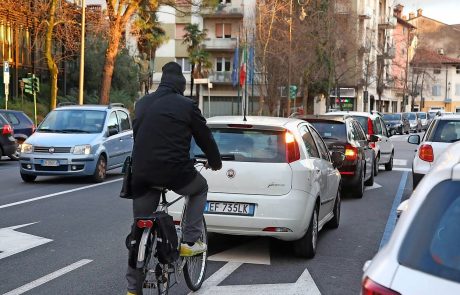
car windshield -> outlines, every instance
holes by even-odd
[[[353,116],[353,118],[357,120],[361,125],[364,131],[367,133],[368,127],[368,117],[360,116]]]
[[[416,120],[416,114],[414,113],[408,113],[408,120],[412,121],[415,120]]]
[[[426,113],[418,113],[419,118],[422,119],[426,119],[427,117]]]
[[[347,136],[346,127],[344,123],[340,122],[310,122],[315,128],[325,141],[330,140],[339,140],[345,142],[347,141]]]
[[[435,142],[439,142],[450,143],[455,142],[460,140],[460,120],[439,120],[438,124],[435,127],[435,131],[430,133],[430,138],[428,138],[428,141]]]
[[[100,133],[103,129],[106,113],[105,111],[87,110],[54,110],[46,117],[37,130],[38,132],[61,133]]]
[[[286,161],[286,157],[284,136],[284,132],[278,131],[256,130],[231,129],[225,128],[219,128],[217,129],[211,129],[215,140],[218,146],[221,155],[230,156],[231,160],[243,162],[257,162],[278,163],[282,163]],[[205,155],[193,139],[191,147],[191,158],[203,156]]]
[[[437,184],[431,191],[420,208],[412,222],[399,251],[398,260],[401,265],[446,279],[460,283],[460,256],[459,252],[460,246],[460,182],[448,180]]]
[[[387,121],[394,121],[401,120],[401,114],[384,114],[383,117],[384,120]]]

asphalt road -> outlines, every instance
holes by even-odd
[[[0,164],[0,246],[0,287],[1,294],[125,294],[125,282],[126,252],[124,240],[131,223],[130,201],[117,198],[121,184],[119,171],[109,173],[108,181],[100,185],[94,185],[86,179],[39,177],[34,184],[26,184],[21,181],[18,170],[18,163],[4,159]],[[295,257],[288,243],[263,238],[237,237],[214,234],[210,236],[210,258],[207,276],[213,276],[213,280],[208,280],[199,294],[229,294],[316,294],[355,294],[359,294],[363,263],[374,256],[381,244],[384,232],[391,233],[394,214],[390,214],[399,188],[402,188],[402,199],[406,199],[412,191],[412,182],[410,169],[415,147],[406,143],[407,136],[396,136],[392,138],[395,145],[395,170],[387,173],[382,166],[373,186],[366,191],[363,199],[343,198],[341,222],[339,229],[320,231],[317,256],[309,261]],[[183,281],[171,290],[170,294],[189,294]],[[401,181],[406,173],[408,182]]]

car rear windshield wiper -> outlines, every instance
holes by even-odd
[[[221,154],[221,159],[224,160],[230,161],[235,160],[235,155],[233,154]],[[207,159],[206,155],[202,154],[197,154],[193,156],[196,158],[203,159]]]
[[[450,141],[451,143],[455,142],[460,141],[460,138],[456,139]]]
[[[62,132],[67,133],[90,133],[90,132],[85,130],[79,129],[65,129],[61,130]]]

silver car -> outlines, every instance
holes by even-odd
[[[133,134],[131,121],[128,110],[118,104],[113,104],[108,106],[96,105],[74,106],[59,107],[50,112],[38,127],[35,133],[22,144],[20,156],[20,173],[24,182],[32,182],[40,175],[91,176],[95,182],[101,182],[105,179],[107,170],[121,167],[132,152],[133,144]]]
[[[372,261],[365,264],[362,286],[362,294],[403,294],[407,295],[460,294],[460,192],[460,143],[454,143],[440,157],[431,171],[421,182],[410,198],[406,210],[402,214],[388,244],[379,251]]]

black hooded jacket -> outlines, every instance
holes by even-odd
[[[190,148],[192,136],[194,137],[197,144],[207,156],[209,165],[215,169],[220,169],[222,165],[219,150],[205,119],[202,115],[195,102],[182,95],[185,89],[186,81],[182,73],[181,67],[176,62],[170,62],[164,66],[161,82],[156,92],[145,96],[136,103],[135,110],[135,119],[133,125],[134,137],[133,160],[133,192],[136,197],[144,194],[152,186],[165,186],[170,189],[175,190],[182,188],[191,182],[197,174],[193,161],[190,157]]]

